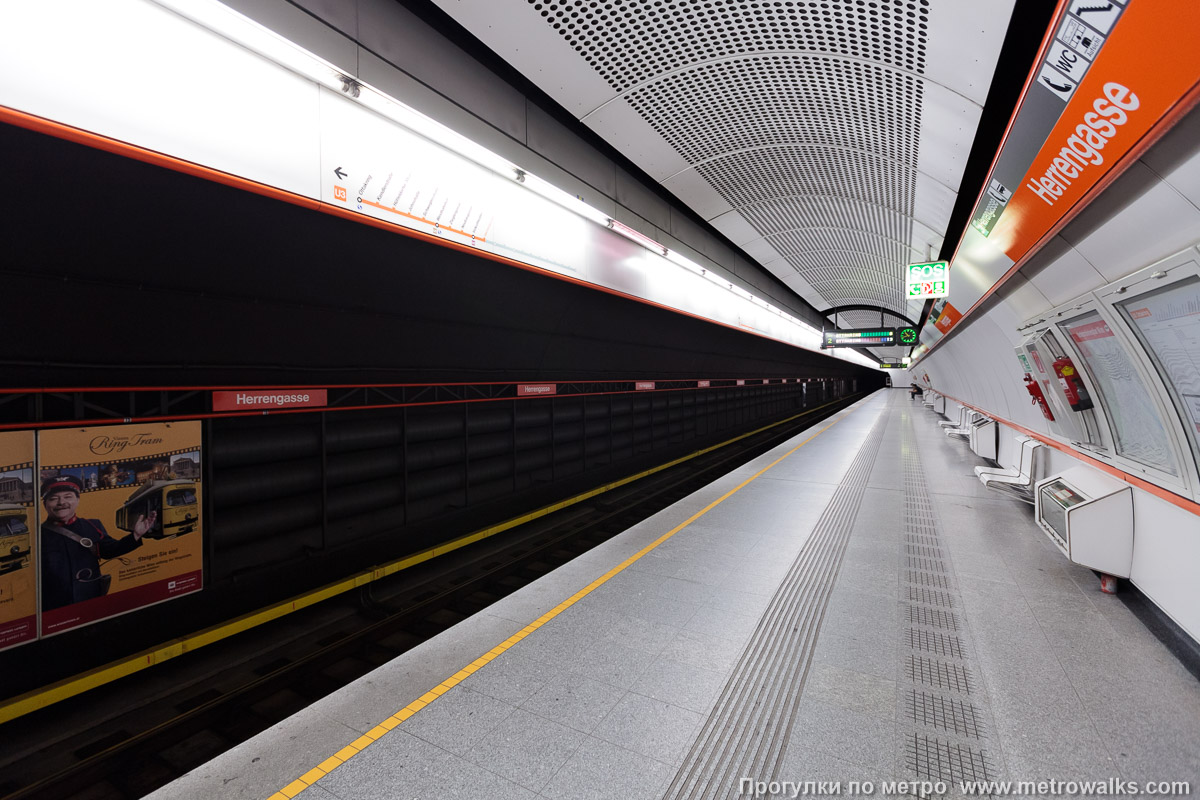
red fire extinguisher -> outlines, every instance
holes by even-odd
[[[1073,411],[1080,412],[1094,408],[1093,403],[1071,359],[1065,356],[1055,360],[1052,365],[1055,373]]]
[[[1025,387],[1032,398],[1032,402],[1037,404],[1046,419],[1050,421],[1054,421],[1054,417],[1049,407],[1043,392],[1038,382],[1031,377],[1030,373],[1024,373]]]

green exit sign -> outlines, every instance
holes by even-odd
[[[910,299],[941,298],[949,295],[949,273],[948,262],[944,261],[933,262],[908,265],[906,269],[906,297]]]

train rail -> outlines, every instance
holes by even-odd
[[[158,788],[569,561],[855,401],[853,395],[489,539],[261,628],[156,668],[151,680],[131,677],[0,727],[0,797],[4,800],[132,800]]]

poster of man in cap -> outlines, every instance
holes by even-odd
[[[36,546],[36,522],[34,468],[35,434],[31,431],[0,432],[0,650],[33,640],[37,637],[37,595],[35,563]]]
[[[199,421],[47,430],[38,433],[40,521],[40,604],[43,637],[199,590],[202,585],[201,458]]]

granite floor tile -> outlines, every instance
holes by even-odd
[[[660,655],[664,658],[718,672],[727,673],[731,670],[744,649],[741,642],[699,631],[682,630],[668,642]]]
[[[402,723],[404,732],[417,737],[455,755],[463,755],[481,738],[513,712],[513,706],[483,694],[469,690],[459,684]]]
[[[697,727],[704,718],[701,714],[634,693],[624,696],[595,729],[591,735],[666,764],[678,765],[694,736]]]
[[[802,786],[807,781],[840,783],[843,795],[847,795],[849,784],[853,781],[878,783],[892,778],[891,769],[885,766],[856,764],[811,746],[807,741],[793,740],[785,753],[779,773],[779,781],[789,781]],[[800,793],[800,797],[813,796]]]
[[[632,688],[633,692],[676,706],[700,713],[705,713],[710,709],[726,680],[725,673],[661,657],[646,669]]]
[[[743,642],[754,630],[760,619],[759,615],[750,615],[728,610],[704,606],[699,609],[682,629],[699,632]]]
[[[524,654],[517,648],[512,648],[499,656],[482,669],[477,671],[464,680],[460,685],[465,689],[483,694],[513,706],[518,706],[532,695],[560,671],[555,668]]]
[[[468,763],[432,744],[397,728],[318,781],[317,785],[340,799],[352,800],[389,800],[396,797],[414,797],[429,796],[440,789],[443,775],[451,775]]]
[[[813,658],[814,664],[823,664],[868,674],[887,680],[895,679],[897,656],[897,635],[874,638],[856,636],[853,632],[836,632],[823,629],[819,636]]]
[[[572,663],[573,670],[580,674],[618,688],[629,689],[656,658],[658,653],[639,649],[633,649],[609,642],[598,641],[580,651]]]
[[[806,681],[803,694],[805,700],[817,701],[846,710],[878,716],[894,715],[897,687],[894,679],[824,663],[817,663],[810,668]]]
[[[606,741],[588,737],[542,791],[542,795],[551,800],[657,800],[674,772],[674,768]]]
[[[894,714],[883,716],[858,712],[820,701],[803,697],[799,705],[793,723],[792,746],[804,749],[813,749],[853,763],[884,771],[891,770],[896,752],[896,735]]]
[[[521,709],[517,709],[489,732],[465,755],[468,760],[505,779],[535,792],[539,791],[546,784],[573,753],[585,737],[583,733]]]
[[[625,694],[627,690],[572,672],[565,672],[550,680],[522,704],[523,709],[585,733],[590,733],[595,727],[615,706]]]

